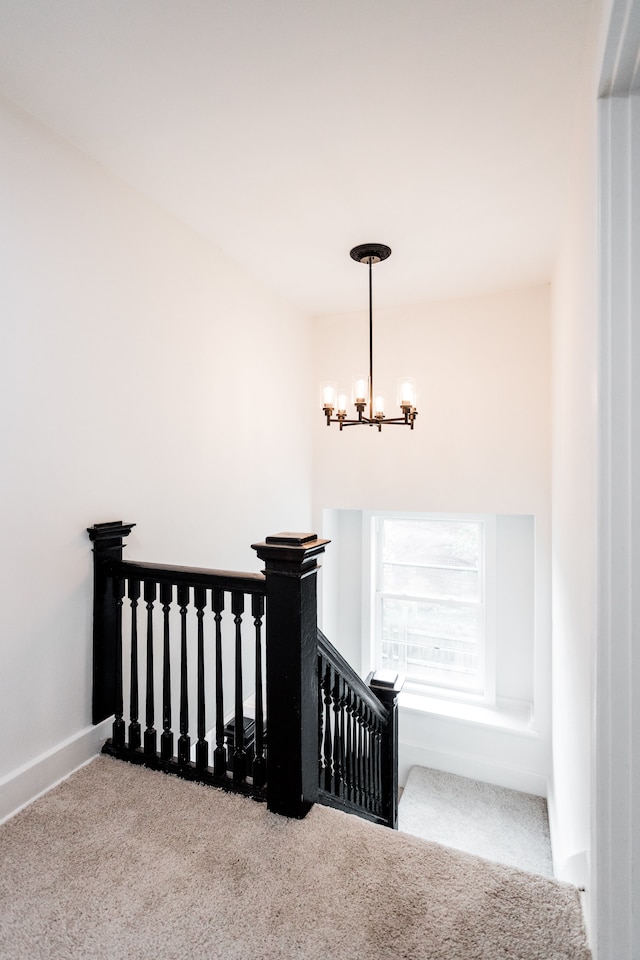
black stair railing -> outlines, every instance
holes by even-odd
[[[318,763],[319,801],[359,815],[378,823],[397,828],[398,799],[398,722],[397,697],[402,687],[401,678],[371,673],[365,683],[319,630],[317,648],[318,670]]]
[[[302,817],[318,799],[395,828],[397,817],[397,689],[363,683],[317,629],[317,560],[328,542],[310,534],[278,534],[252,546],[265,565],[264,574],[241,573],[122,560],[123,541],[135,524],[99,523],[88,529],[94,548],[93,723],[113,716],[112,734],[103,748],[107,754],[265,800],[272,811],[291,817]]]
[[[122,560],[122,541],[134,525],[108,522],[88,529],[94,544],[94,652],[93,723],[114,715],[112,735],[103,748],[106,753],[185,777],[262,797],[266,796],[265,716],[263,706],[263,623],[265,611],[266,585],[265,576]],[[249,693],[253,702],[248,708],[242,692]],[[244,714],[250,709],[250,725]],[[145,701],[140,710],[141,690]]]

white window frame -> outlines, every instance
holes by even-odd
[[[489,514],[433,513],[398,511],[363,511],[363,535],[362,554],[363,560],[362,661],[365,673],[376,668],[376,657],[378,646],[376,608],[378,601],[376,590],[378,572],[377,567],[377,525],[384,519],[449,521],[465,521],[481,523],[483,530],[484,553],[481,579],[484,601],[483,688],[481,693],[458,690],[439,685],[418,682],[405,684],[405,691],[425,697],[495,706],[496,698],[496,515]]]

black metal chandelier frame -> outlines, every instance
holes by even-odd
[[[338,409],[334,417],[335,403],[325,400],[322,405],[328,427],[332,423],[338,423],[341,431],[344,427],[359,425],[374,426],[381,432],[383,424],[409,426],[413,431],[415,420],[418,414],[416,407],[411,403],[401,398],[400,407],[403,415],[399,417],[386,417],[382,411],[374,413],[373,364],[373,321],[372,298],[372,265],[388,258],[391,254],[391,248],[383,244],[369,243],[356,246],[349,253],[353,260],[368,265],[369,301],[369,360],[368,399],[360,397],[355,399],[354,403],[358,415],[357,419],[348,417],[346,411]],[[368,416],[364,415],[368,405]]]

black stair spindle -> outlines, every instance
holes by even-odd
[[[340,752],[341,796],[346,797],[346,742],[345,727],[346,699],[347,685],[346,680],[342,679],[340,686],[339,716],[340,730]]]
[[[335,671],[334,685],[332,690],[333,710],[334,714],[333,719],[333,754],[334,794],[341,797],[342,779],[342,751],[340,731],[340,705],[341,697],[340,693],[341,683],[341,679],[337,671]]]
[[[379,722],[376,723],[375,744],[375,791],[376,811],[380,812],[382,808],[382,792],[381,775],[382,765],[381,758],[383,739]]]
[[[361,715],[362,705],[358,696],[354,692],[352,709],[353,715],[353,722],[351,732],[352,740],[352,744],[351,748],[352,752],[352,793],[351,797],[357,804],[360,793],[361,787],[361,778],[359,733],[361,722]]]
[[[357,701],[354,700],[354,710],[355,714],[352,733],[352,748],[353,770],[352,777],[353,795],[352,799],[356,804],[358,800],[359,774],[358,732],[359,725],[357,711]]]
[[[130,663],[130,698],[129,749],[133,751],[139,749],[141,742],[141,729],[139,721],[139,694],[138,669],[137,613],[138,601],[140,595],[140,581],[130,578],[128,582],[128,595],[131,607],[131,640]]]
[[[358,759],[358,770],[357,774],[358,788],[357,798],[360,805],[364,805],[364,789],[365,767],[365,755],[364,728],[362,719],[359,720],[357,733],[358,741],[357,753]]]
[[[352,710],[352,692],[348,687],[344,699],[344,711],[346,716],[345,733],[345,795],[348,800],[352,800],[355,787],[354,771],[355,767],[355,759],[353,749],[352,725],[353,721]]]
[[[115,747],[125,747],[125,729],[123,697],[122,640],[121,625],[123,601],[125,593],[125,583],[123,579],[113,578],[113,594],[117,609],[117,621],[119,625],[117,632],[115,647],[115,704],[112,734],[113,743]]]
[[[214,774],[219,777],[226,777],[227,761],[224,740],[223,674],[222,653],[222,631],[221,622],[224,609],[224,590],[215,587],[212,591],[212,609],[214,613],[215,629],[216,695],[215,693],[216,719],[215,725],[216,743],[214,754]]]
[[[367,724],[368,708],[366,703],[363,703],[360,722],[362,725],[362,759],[360,767],[360,795],[362,798],[362,805],[366,811],[369,809],[367,792],[367,779],[369,771],[368,765],[369,763],[369,732]]]
[[[325,733],[324,748],[324,766],[325,780],[324,787],[327,792],[332,792],[333,758],[332,715],[331,710],[332,700],[331,667],[328,662],[325,669],[324,680],[325,723],[324,724]]]
[[[267,776],[266,760],[264,754],[264,722],[263,699],[262,648],[262,621],[264,616],[265,600],[263,595],[255,593],[252,597],[252,615],[254,619],[255,633],[255,724],[254,757],[252,771],[253,784],[257,789],[265,785]]]
[[[232,772],[234,781],[243,781],[246,776],[246,754],[244,736],[243,678],[242,667],[242,615],[244,611],[244,594],[233,590],[232,597],[232,612],[234,616],[235,630],[235,703]]]
[[[188,684],[187,643],[187,611],[190,595],[190,589],[188,585],[178,585],[177,596],[181,620],[181,646],[180,669],[180,736],[178,740],[178,764],[185,764],[189,762],[190,755]]]
[[[144,752],[146,756],[155,756],[157,749],[157,735],[154,726],[154,715],[155,711],[154,698],[154,669],[153,646],[153,607],[156,597],[156,581],[144,581],[144,599],[146,603],[147,615],[146,671],[146,708],[145,712],[146,728],[144,734]]]
[[[204,660],[204,610],[206,603],[206,589],[202,587],[194,587],[194,603],[197,613],[197,727],[198,738],[196,745],[196,767],[203,770],[208,764],[209,745],[205,738],[206,730],[205,679]]]
[[[371,798],[372,810],[377,814],[379,809],[379,793],[378,782],[379,760],[377,728],[377,718],[372,718],[371,743],[372,756],[371,765],[372,772],[371,791]]]
[[[173,589],[172,584],[162,583],[160,587],[160,596],[163,612],[164,627],[163,642],[163,732],[161,736],[161,760],[169,761],[173,758],[174,740],[172,729],[171,688],[170,639],[170,612]]]
[[[371,712],[368,706],[365,710],[364,723],[365,761],[364,789],[365,803],[366,809],[372,810],[371,779],[371,764],[372,760],[371,743]]]
[[[378,777],[379,763],[377,727],[377,718],[374,717],[372,722],[371,739],[372,761],[372,782],[371,787],[373,808],[377,813],[379,804],[379,796]]]
[[[318,651],[317,660],[317,693],[318,715],[318,783],[321,788],[323,784],[324,768],[324,758],[323,753],[324,737],[325,733],[324,728],[324,663],[322,655]]]

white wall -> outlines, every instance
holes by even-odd
[[[347,511],[374,509],[529,515],[534,517],[535,649],[530,664],[537,733],[517,734],[406,712],[401,718],[400,736],[406,758],[510,786],[545,793],[550,766],[550,321],[549,286],[543,285],[479,298],[424,304],[393,311],[374,311],[376,389],[395,399],[395,376],[412,375],[418,380],[419,414],[415,431],[390,426],[382,431],[358,427],[342,431],[324,424],[319,402],[314,440],[315,472],[314,514],[319,525],[323,509]],[[368,352],[367,314],[315,319],[316,381],[333,380],[349,386],[351,375],[367,368]],[[336,572],[330,544],[324,561],[327,580],[335,582]],[[374,284],[383,282],[383,263],[374,269]]]
[[[15,779],[17,769],[83,734],[90,722],[92,556],[86,526],[113,518],[137,522],[125,552],[129,558],[246,570],[260,569],[250,543],[283,529],[310,529],[311,449],[309,421],[315,387],[308,379],[311,344],[310,323],[187,228],[9,105],[0,105],[0,158],[2,307],[1,373],[2,431],[0,582],[0,724],[3,734],[0,756],[0,791],[13,789],[11,803],[26,799],[35,782],[22,770],[24,790]],[[63,772],[54,765],[38,785]]]

